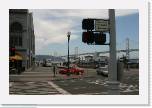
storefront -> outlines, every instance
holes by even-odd
[[[9,59],[9,68],[10,74],[19,74],[24,71],[24,68],[22,66],[23,56],[21,54],[17,53],[16,52],[15,56],[10,56]]]

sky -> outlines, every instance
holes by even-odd
[[[108,10],[100,9],[88,9],[84,10],[76,9],[34,9],[36,10],[31,10],[29,11],[33,13],[34,31],[35,33],[36,55],[57,55],[55,56],[67,55],[67,32],[69,31],[71,32],[70,41],[70,54],[74,54],[75,52],[75,47],[78,47],[78,53],[82,53],[100,51],[105,51],[109,50],[109,46],[97,45],[88,45],[82,42],[82,31],[83,33],[82,26],[82,20],[85,18],[95,18],[108,19]],[[130,48],[138,48],[139,46],[139,15],[138,10],[134,9],[123,9],[121,10],[117,10],[115,11],[116,19],[116,37],[117,49],[125,49],[126,42],[126,38],[129,38],[130,42]],[[107,41],[109,37],[110,36],[107,36]]]

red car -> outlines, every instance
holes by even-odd
[[[77,74],[77,75],[85,73],[84,72],[84,70],[72,67],[70,67],[68,72],[68,68],[64,68],[60,70],[59,71],[60,74],[67,74],[69,72],[71,74]]]

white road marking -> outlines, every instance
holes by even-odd
[[[70,93],[61,88],[57,85],[52,82],[48,82],[48,84],[49,84],[58,91],[62,94],[66,95],[70,95]]]

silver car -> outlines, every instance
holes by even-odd
[[[103,65],[105,66],[101,66],[96,69],[97,74],[99,75],[108,76],[108,65]]]

